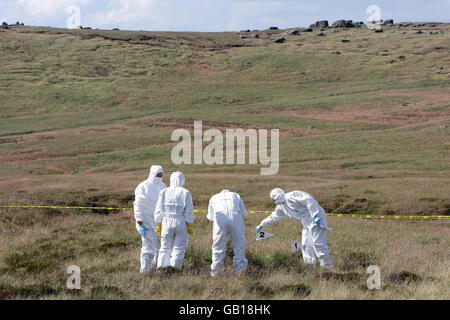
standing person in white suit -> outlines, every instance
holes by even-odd
[[[161,236],[161,245],[158,259],[157,268],[172,266],[176,268],[181,268],[184,257],[188,244],[188,233],[193,235],[193,223],[195,219],[193,211],[193,204],[191,195],[189,191],[183,187],[185,180],[184,175],[178,171],[171,174],[170,181],[170,186],[160,192],[155,211],[156,233]]]
[[[315,265],[317,256],[321,267],[328,269],[332,269],[332,262],[330,258],[327,243],[327,236],[328,226],[325,211],[311,195],[302,191],[294,191],[286,193],[281,188],[275,188],[270,193],[270,197],[275,201],[277,205],[273,213],[268,217],[262,221],[260,225],[255,228],[257,233],[265,226],[279,221],[286,216],[301,221],[303,226],[302,237],[302,252],[305,263]]]
[[[157,236],[155,232],[154,211],[160,191],[167,186],[162,182],[163,174],[163,168],[158,165],[152,165],[148,178],[139,184],[135,190],[134,213],[134,217],[136,221],[136,227],[140,234],[142,239],[142,245],[140,259],[141,266],[140,269],[140,273],[147,272],[156,267],[159,249],[160,247],[160,237]]]
[[[230,235],[233,247],[234,257],[233,261],[235,273],[239,274],[246,269],[248,262],[245,256],[245,247],[246,243],[245,234],[245,227],[243,218],[247,216],[247,212],[242,199],[239,194],[226,190],[222,190],[221,192],[211,197],[208,208],[207,220],[213,221],[213,238],[212,253],[211,276],[217,276],[223,268],[224,260],[226,252],[227,241],[228,235]]]

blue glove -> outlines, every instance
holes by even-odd
[[[146,235],[146,231],[148,231],[148,228],[146,227],[142,224],[138,226],[138,230],[142,237],[143,236],[145,239]]]
[[[320,226],[321,219],[317,216],[315,218],[314,216],[313,222],[316,224]]]
[[[256,233],[260,233],[258,232],[264,227],[260,225],[258,225],[255,230],[256,230]]]

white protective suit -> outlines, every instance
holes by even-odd
[[[136,228],[139,227],[138,221],[142,221],[144,226],[149,230],[146,233],[146,237],[141,236],[142,240],[141,257],[140,255],[141,265],[140,272],[143,273],[148,271],[156,266],[160,244],[160,237],[156,235],[155,230],[154,213],[159,193],[163,189],[167,187],[162,181],[162,177],[155,177],[159,173],[163,173],[162,167],[158,165],[153,165],[150,170],[148,179],[140,183],[135,190],[134,215],[136,222]]]
[[[193,204],[191,195],[189,191],[183,187],[185,179],[183,174],[179,171],[172,173],[170,180],[170,186],[160,192],[155,211],[155,223],[162,223],[161,234],[161,246],[158,259],[157,268],[172,266],[176,268],[181,268],[184,257],[188,244],[188,236],[186,222],[193,223],[195,218],[193,211]]]
[[[210,198],[208,209],[207,219],[213,222],[213,237],[212,254],[211,275],[214,276],[218,274],[223,267],[226,252],[227,240],[228,235],[230,235],[233,247],[234,257],[233,261],[235,272],[239,272],[247,268],[248,262],[245,256],[245,247],[246,243],[245,234],[245,227],[243,218],[247,216],[247,212],[242,199],[238,194],[227,190],[223,190]]]
[[[311,195],[302,191],[293,191],[285,194],[282,189],[276,188],[271,191],[270,196],[277,204],[276,208],[272,214],[261,222],[260,226],[264,227],[269,224],[277,222],[286,216],[301,221],[303,226],[302,237],[302,253],[305,263],[310,264],[316,264],[316,255],[321,266],[328,269],[332,267],[332,263],[329,254],[327,243],[327,223],[325,211]],[[321,219],[320,226],[314,223],[313,219],[317,216]]]

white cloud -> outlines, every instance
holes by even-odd
[[[15,8],[21,11],[24,15],[33,16],[37,17],[38,16],[50,17],[59,14],[66,14],[66,8],[72,5],[76,5],[82,7],[86,7],[92,0],[15,0]]]
[[[110,0],[109,3],[108,8],[102,12],[94,13],[88,16],[89,23],[100,26],[134,26],[135,29],[140,25],[144,24],[147,21],[152,20],[155,14],[156,6],[156,0]]]

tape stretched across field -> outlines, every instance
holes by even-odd
[[[358,214],[340,214],[330,213],[326,215],[328,216],[344,218],[378,219],[390,219],[413,220],[450,220],[450,216],[432,215],[425,216],[411,215],[380,215]],[[133,208],[100,207],[67,206],[51,206],[29,205],[28,206],[22,205],[2,205],[0,208],[26,208],[49,209],[70,209],[93,210],[133,210]],[[247,212],[250,214],[269,214],[273,211],[257,211],[251,210]],[[197,209],[193,211],[196,213],[207,213],[207,209]],[[334,212],[341,208],[338,208],[332,212]]]

